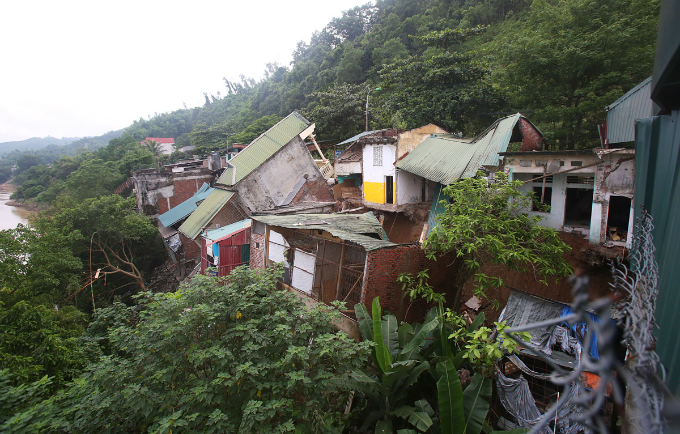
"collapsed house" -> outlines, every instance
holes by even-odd
[[[395,163],[415,149],[425,140],[433,134],[446,134],[445,130],[433,124],[422,127],[407,131],[388,129],[364,132],[342,142],[338,146],[350,145],[336,158],[335,171],[339,183],[333,188],[336,199],[345,201],[344,208],[363,207],[377,211],[382,221],[389,230],[388,235],[396,241],[404,243],[419,241],[429,206],[425,203],[432,200],[435,184],[425,179],[417,179],[395,169]]]
[[[335,203],[324,176],[303,141],[313,133],[314,125],[297,112],[293,112],[250,143],[247,147],[227,162],[227,167],[214,184],[215,189],[178,228],[187,259],[198,258],[201,252],[201,242],[198,237],[205,231],[221,228],[248,218],[254,213],[266,214],[315,213],[331,212]]]
[[[498,397],[505,411],[499,421],[499,427],[508,430],[516,428],[532,428],[538,420],[558,399],[562,389],[550,381],[552,369],[545,361],[523,348],[518,354],[508,355],[499,361],[497,375]],[[564,322],[556,325],[533,328],[529,332],[531,336],[530,347],[555,364],[569,371],[573,371],[579,365],[583,352],[588,348],[590,358],[598,360],[597,335],[593,335],[590,342],[584,342],[588,326],[584,323],[571,324]],[[499,321],[506,321],[506,325],[515,328],[567,316],[573,312],[571,306],[545,299],[516,290],[512,290],[507,303],[500,316]],[[585,428],[575,421],[582,410],[568,401],[558,412],[552,428],[545,428],[540,432],[546,434],[552,433],[575,434]],[[578,380],[571,385],[571,397],[579,396],[582,387],[592,390],[599,384],[600,379],[595,373],[583,372]],[[604,418],[611,428],[613,406],[611,395],[611,386],[608,386]],[[594,321],[600,321],[594,314],[589,314]]]
[[[405,184],[412,183],[416,185],[426,183],[428,187],[428,191],[432,190],[432,195],[428,197],[430,207],[428,220],[423,229],[423,240],[436,224],[436,217],[446,209],[439,202],[446,199],[443,188],[461,179],[474,176],[481,169],[491,176],[495,172],[502,169],[503,153],[507,150],[510,143],[518,143],[522,150],[531,151],[542,149],[542,133],[525,117],[518,113],[496,121],[480,135],[471,140],[443,134],[433,134],[411,151],[395,164],[397,172]]]
[[[457,270],[445,258],[439,261],[428,260],[420,246],[413,244],[395,244],[389,240],[382,226],[372,212],[362,214],[328,214],[260,215],[252,216],[253,222],[251,236],[250,267],[261,269],[280,263],[284,264],[284,284],[311,300],[328,304],[337,301],[345,302],[347,307],[346,314],[354,318],[354,305],[361,302],[369,306],[376,296],[380,296],[381,307],[395,314],[399,319],[422,320],[429,306],[422,300],[411,302],[403,297],[403,290],[396,278],[402,273],[415,273],[429,267],[433,286],[439,291],[448,284]]]
[[[631,247],[634,222],[634,206],[633,202],[635,162],[633,149],[619,148],[609,149],[562,151],[515,152],[501,153],[505,158],[505,173],[513,180],[519,180],[525,182],[521,190],[534,193],[535,200],[531,210],[526,211],[531,215],[541,216],[541,225],[562,231],[582,234],[593,244],[604,244],[611,246]],[[550,206],[549,210],[540,209],[539,203]]]

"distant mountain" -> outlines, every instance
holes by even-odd
[[[0,154],[2,154],[16,150],[21,151],[37,150],[45,147],[51,145],[61,146],[69,144],[81,138],[76,137],[68,138],[69,137],[60,138],[56,138],[48,136],[43,138],[36,137],[20,141],[13,141],[0,143]]]
[[[56,139],[49,137],[42,139],[38,138],[25,140],[20,142],[8,142],[0,144],[0,161],[4,161],[13,164],[25,153],[34,154],[40,156],[45,164],[52,164],[54,160],[63,156],[72,156],[84,151],[88,151],[92,152],[103,146],[107,146],[110,140],[122,136],[123,129],[115,131],[111,131],[100,136],[80,138],[70,138]],[[46,140],[51,144],[38,146],[35,148],[26,148],[19,150],[17,146],[12,147],[11,145],[22,144],[34,140]],[[66,145],[64,141],[68,142]]]

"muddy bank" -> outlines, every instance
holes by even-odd
[[[16,228],[15,227],[19,224],[27,225],[30,217],[36,213],[33,210],[15,205],[12,205],[17,201],[10,201],[9,197],[16,190],[15,186],[8,182],[0,185],[0,230]]]

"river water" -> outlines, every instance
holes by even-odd
[[[22,207],[14,207],[6,205],[6,203],[9,199],[10,195],[15,191],[15,187],[9,184],[0,184],[0,230],[11,229],[15,228],[20,223],[26,225],[28,216],[32,214],[31,212]]]

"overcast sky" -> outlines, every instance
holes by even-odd
[[[309,41],[313,31],[322,29],[333,17],[368,0],[223,1],[127,0],[108,1],[50,0],[0,1],[0,143],[36,137],[79,137],[99,135],[128,126],[136,119],[181,108],[183,103],[193,108],[204,103],[203,93],[227,92],[222,77],[234,80],[241,74],[260,79],[267,63],[272,62],[288,65],[297,42],[301,40]]]

